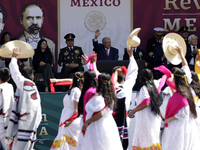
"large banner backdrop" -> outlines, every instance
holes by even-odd
[[[3,26],[2,27],[0,23],[0,35],[1,37],[4,32],[9,32],[11,35],[11,39],[18,39],[26,42],[30,44],[35,49],[37,46],[38,41],[42,38],[46,39],[47,43],[53,54],[55,63],[57,56],[57,39],[58,35],[57,26],[58,23],[57,18],[57,0],[48,0],[43,1],[39,0],[0,0],[1,7],[0,10],[5,10],[3,14],[3,21],[5,18],[5,22]],[[25,5],[31,3],[38,5],[39,10],[38,8],[25,7]],[[23,31],[27,30],[31,31],[29,36]],[[36,35],[34,35],[34,32],[39,33]],[[21,14],[20,16],[20,12],[24,12]],[[29,16],[34,16],[34,18],[33,18]]]
[[[150,0],[152,1],[144,0],[133,0],[133,27],[135,28],[139,27],[142,29],[139,34],[140,39],[141,37],[141,42],[140,47],[142,47],[145,51],[147,42],[148,39],[153,37],[154,35],[154,30],[153,32],[154,27],[161,27],[165,29],[165,34],[170,33],[168,32],[173,32],[177,33],[178,29],[183,26],[185,25],[189,27],[189,35],[194,34],[198,36],[199,35],[200,27],[200,12],[199,14],[200,6],[200,0],[163,0],[157,1],[159,0]]]
[[[130,0],[72,0],[60,0],[60,48],[66,47],[64,36],[68,33],[74,33],[76,37],[75,40],[75,46],[81,46],[85,54],[87,55],[91,54],[93,50],[92,41],[96,30],[99,29],[101,34],[97,40],[101,43],[103,37],[111,37],[112,46],[119,49],[119,55],[121,59],[124,53],[124,49],[126,46],[126,41],[130,33],[130,8],[131,10],[130,4]]]

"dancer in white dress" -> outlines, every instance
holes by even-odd
[[[195,120],[196,124],[198,128],[198,132],[200,133],[200,107],[199,109],[200,103],[200,85],[199,87],[200,82],[198,76],[196,72],[191,71],[192,77],[192,81],[190,85],[194,92],[195,96],[193,96],[196,108],[197,114],[197,118]]]
[[[147,69],[146,69],[142,71],[141,76],[141,82],[142,86],[137,94],[136,100],[135,101],[137,102],[138,106],[129,113],[129,117],[132,117],[134,113],[135,115],[135,122],[136,122],[135,126],[135,130],[132,143],[132,149],[135,150],[142,149],[140,150],[147,149],[156,149],[160,150],[161,148],[159,136],[160,130],[161,121],[161,117],[159,115],[160,111],[159,108],[161,104],[157,89],[155,84],[156,80],[154,82],[153,78],[153,74],[151,70]]]
[[[167,106],[165,114],[165,118],[164,125],[165,123],[165,128],[162,135],[162,149],[165,150],[172,150],[170,149],[177,150],[197,150],[199,149],[198,145],[199,138],[198,134],[195,134],[198,132],[195,120],[196,116],[197,118],[197,113],[195,108],[195,104],[193,98],[190,88],[188,85],[186,77],[184,71],[179,68],[173,68],[172,71],[174,75],[174,79],[173,80],[175,83],[176,87],[176,91],[173,95],[169,100]]]
[[[198,131],[195,120],[196,120],[197,114],[195,107],[194,99],[194,94],[191,94],[195,91],[188,85],[191,83],[191,74],[189,69],[188,71],[188,65],[183,53],[183,49],[179,46],[178,45],[176,49],[179,54],[182,60],[182,68],[173,68],[172,70],[173,74],[171,79],[175,85],[171,84],[167,84],[172,88],[171,92],[168,91],[167,93],[172,93],[164,97],[165,99],[163,104],[161,108],[160,106],[161,114],[165,119],[164,123],[165,127],[162,136],[162,142],[161,140],[162,148],[164,150],[195,150],[199,149],[199,140]],[[171,98],[170,97],[171,94],[173,94]]]
[[[64,107],[62,111],[59,125],[58,134],[55,139],[51,147],[51,150],[75,150],[77,145],[80,129],[80,117],[76,118],[78,115],[78,104],[81,93],[81,90],[83,82],[83,73],[79,72],[77,72],[74,74],[72,87],[70,88],[68,92],[65,96],[63,100]]]
[[[110,75],[106,73],[103,73],[98,76],[98,85],[97,92],[99,93],[94,95],[87,103],[85,107],[86,113],[87,111],[86,120],[82,128],[83,131],[85,131],[85,134],[83,142],[84,142],[83,147],[84,150],[123,150],[118,133],[118,129],[114,120],[112,116],[112,110],[114,109],[112,108],[116,106],[116,97],[114,93],[112,82],[110,82]]]
[[[85,106],[88,101],[92,98],[95,93],[96,95],[96,86],[97,82],[96,79],[96,75],[94,71],[92,70],[88,70],[84,72],[84,80],[83,87],[80,98],[78,105],[78,111],[81,117],[80,130],[82,130],[82,125],[84,124],[86,116]],[[84,145],[83,140],[84,138],[82,133],[80,133],[79,136],[78,141],[80,142],[78,142],[76,150],[83,150],[83,143]]]

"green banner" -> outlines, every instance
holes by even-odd
[[[59,123],[60,116],[63,108],[63,99],[66,93],[57,93],[53,94],[49,93],[40,93],[42,110],[42,120],[37,130],[37,139],[34,146],[35,150],[49,150],[51,146],[53,141],[55,138],[57,134]]]

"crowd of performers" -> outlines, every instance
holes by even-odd
[[[200,125],[199,110],[200,82],[197,73],[200,73],[198,63],[196,63],[197,72],[191,72],[184,56],[182,47],[178,46],[175,48],[182,60],[182,68],[173,67],[172,72],[163,66],[155,68],[164,74],[162,78],[158,80],[154,80],[152,71],[148,69],[142,70],[141,79],[141,85],[135,99],[137,106],[127,114],[130,105],[132,90],[136,80],[138,72],[138,66],[133,56],[133,52],[129,46],[127,46],[127,52],[130,58],[128,68],[121,66],[114,67],[112,76],[106,73],[99,73],[96,67],[96,55],[92,54],[88,57],[82,56],[89,69],[83,73],[79,72],[74,73],[73,83],[63,100],[64,106],[61,116],[59,126],[58,133],[51,147],[51,150],[123,150],[127,150],[129,143],[132,143],[132,150],[157,150],[161,149],[166,150],[196,150],[200,149]],[[135,129],[132,141],[129,141],[128,134],[129,123],[130,119],[135,114]],[[198,54],[196,61],[200,60],[200,56]],[[160,97],[162,91],[163,103]]]
[[[182,62],[182,68],[174,67],[170,72],[166,67],[162,66],[154,68],[164,74],[162,78],[158,80],[154,80],[152,71],[148,69],[142,70],[140,88],[136,95],[135,101],[138,105],[128,113],[132,94],[132,89],[136,81],[138,71],[138,67],[133,55],[133,51],[130,46],[127,46],[127,52],[130,58],[130,61],[127,69],[123,66],[117,66],[113,68],[113,74],[103,73],[99,73],[96,66],[96,54],[92,54],[88,57],[83,55],[83,60],[89,69],[83,73],[79,72],[74,73],[72,84],[63,100],[64,108],[63,108],[59,124],[58,134],[52,144],[51,150],[127,150],[129,143],[132,143],[132,150],[157,150],[161,149],[166,150],[198,150],[200,147],[200,125],[199,110],[200,84],[199,77],[200,71],[198,63],[200,60],[200,55],[197,54],[195,68],[196,72],[191,72],[189,68],[183,52],[183,48],[179,46],[176,47],[176,51],[180,55]],[[1,141],[6,150],[9,150],[12,144],[12,150],[32,150],[36,136],[34,136],[41,120],[41,112],[40,97],[37,89],[33,81],[33,73],[30,67],[26,67],[20,74],[16,58],[19,54],[19,49],[14,47],[9,70],[4,67],[0,72],[0,104],[1,108],[0,121],[0,131]],[[130,119],[135,114],[135,129],[132,142],[129,140],[128,131]],[[18,88],[14,99],[13,96],[13,91],[11,87],[7,82],[9,80],[10,72]],[[162,91],[163,102],[161,102],[160,95],[162,89]],[[59,79],[55,79],[51,82],[59,82]]]

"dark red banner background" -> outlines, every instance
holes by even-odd
[[[133,3],[133,28],[135,28],[140,27],[141,29],[139,36],[141,38],[141,42],[140,47],[142,47],[145,51],[147,42],[148,39],[153,37],[154,35],[154,30],[153,32],[154,27],[163,27],[165,30],[165,34],[170,33],[168,32],[173,32],[177,33],[177,30],[181,27],[185,25],[189,25],[189,35],[194,34],[198,36],[199,35],[200,27],[200,9],[199,4],[200,6],[200,0],[191,0],[191,4],[186,0],[182,3],[181,0],[177,0],[178,1],[174,2],[175,0],[153,0],[149,1],[139,0],[134,0]],[[173,26],[166,25],[166,21],[164,21],[168,19],[171,23],[173,25],[175,19],[177,19],[178,20],[173,28]],[[193,22],[194,19],[196,19],[196,22]]]

